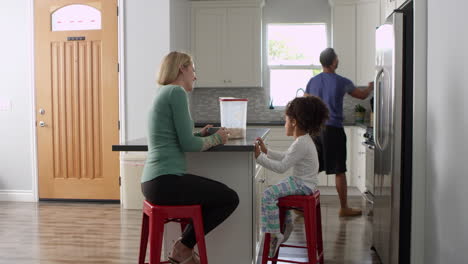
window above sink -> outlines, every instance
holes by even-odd
[[[275,107],[283,107],[296,96],[297,90],[301,88],[305,90],[306,85],[310,78],[320,73],[322,70],[319,60],[320,52],[328,46],[327,37],[327,28],[325,23],[278,24],[273,23],[267,25],[268,65],[268,69],[270,92],[270,97],[273,101]]]

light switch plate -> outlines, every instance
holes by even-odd
[[[0,98],[0,112],[7,112],[11,111],[11,100],[9,99],[4,98]]]

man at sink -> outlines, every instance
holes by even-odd
[[[352,216],[358,216],[362,214],[362,210],[355,208],[349,208],[347,201],[346,161],[346,137],[343,126],[343,100],[346,93],[356,98],[361,99],[367,98],[374,88],[374,83],[370,82],[364,89],[359,88],[354,85],[351,80],[339,75],[335,72],[338,66],[338,57],[333,48],[327,48],[320,53],[320,62],[323,68],[323,72],[311,78],[307,85],[304,96],[314,95],[320,97],[328,107],[330,115],[325,127],[322,131],[321,135],[315,140],[319,156],[320,167],[318,171],[324,171],[328,174],[336,174],[336,187],[339,197],[341,207],[339,213],[339,217]]]

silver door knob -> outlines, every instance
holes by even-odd
[[[43,121],[40,121],[39,124],[40,127],[45,127],[46,125],[47,124]]]
[[[45,114],[45,110],[41,108],[40,110],[39,108],[39,114],[44,115]]]

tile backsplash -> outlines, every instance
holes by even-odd
[[[218,102],[219,97],[228,97],[247,98],[248,100],[247,122],[253,123],[258,122],[281,121],[284,114],[284,110],[272,109],[268,109],[267,95],[265,95],[265,88],[195,88],[190,95],[190,105],[192,118],[196,122],[202,122],[206,121],[219,122],[220,118],[219,101]],[[349,123],[354,122],[354,106],[359,103],[367,109],[366,115],[366,119],[369,119],[370,105],[369,101],[370,97],[368,99],[364,100],[355,99],[348,95],[346,95],[344,99],[344,122]]]

